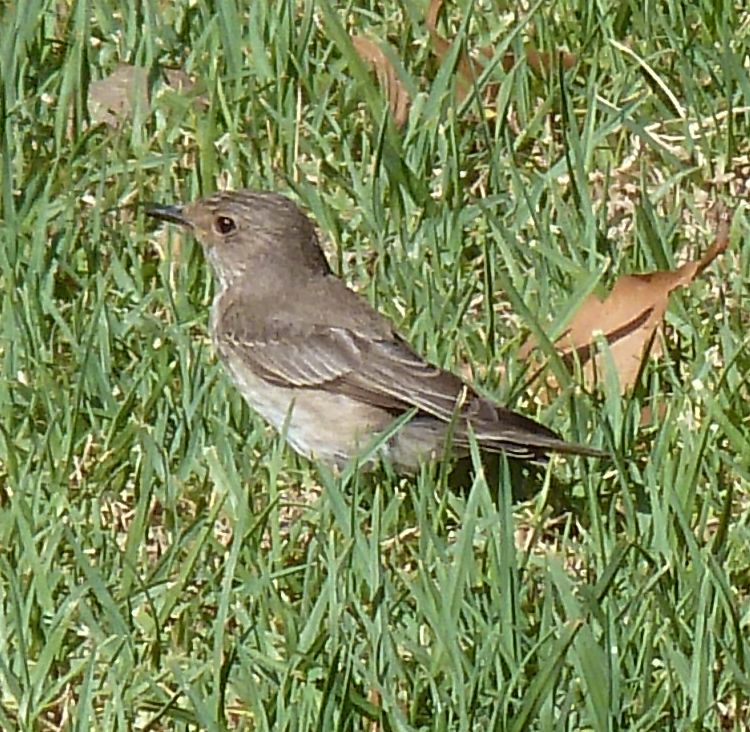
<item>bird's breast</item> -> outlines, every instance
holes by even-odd
[[[219,351],[222,361],[237,387],[250,407],[278,432],[284,435],[294,450],[306,457],[342,467],[357,454],[358,450],[376,433],[386,428],[393,417],[386,411],[343,395],[316,388],[283,387],[270,382],[259,376],[236,354]]]

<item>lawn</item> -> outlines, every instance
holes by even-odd
[[[329,2],[0,0],[1,151],[0,194],[0,728],[4,730],[743,730],[750,728],[750,231],[745,207],[750,184],[750,10],[744,2],[563,0],[525,5],[464,1],[442,7],[436,29],[448,43],[441,53],[426,23],[428,0],[338,5]],[[540,470],[510,466],[457,483],[434,464],[415,476],[336,474],[296,457],[245,405],[214,357],[206,329],[213,286],[199,247],[191,238],[145,217],[142,203],[187,201],[218,189],[245,187],[281,191],[295,198],[319,224],[332,266],[434,362],[470,377],[484,393],[547,424],[567,438],[607,448],[613,459],[557,458]],[[594,390],[551,358],[557,389],[542,390],[519,353],[527,336],[558,336],[589,293],[605,293],[622,274],[670,269],[705,252],[716,234],[711,208],[719,202],[730,212],[729,248],[689,285],[672,293],[662,334],[663,356],[646,361],[636,384],[622,394],[612,369]],[[394,66],[390,76],[357,59],[353,35],[371,37]],[[402,125],[388,111],[396,79],[410,104]],[[465,48],[485,60],[473,82],[461,76]]]

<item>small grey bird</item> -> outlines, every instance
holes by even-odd
[[[396,331],[391,323],[333,273],[319,245],[312,221],[291,200],[276,193],[243,190],[218,193],[183,206],[148,206],[148,215],[190,227],[201,244],[218,283],[209,324],[215,349],[247,403],[279,432],[286,428],[286,438],[297,453],[340,468],[353,459],[398,418],[413,411],[413,416],[382,445],[380,454],[402,473],[414,473],[421,462],[442,456],[448,438],[457,455],[467,454],[471,429],[480,448],[522,459],[543,461],[550,451],[604,457],[603,451],[564,441],[548,428],[485,399],[455,375],[424,361]]]

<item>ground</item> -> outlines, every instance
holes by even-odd
[[[750,13],[743,1],[702,3],[571,0],[523,5],[460,2],[440,8],[436,29],[449,45],[441,53],[426,24],[427,2],[352,4],[183,0],[142,2],[23,0],[0,9],[2,136],[0,283],[0,729],[467,730],[748,729],[750,643],[750,411],[748,327],[750,248],[746,203],[750,165]],[[196,242],[145,218],[141,203],[178,201],[240,185],[293,195],[318,222],[332,265],[434,362],[472,377],[478,388],[575,440],[608,448],[612,460],[557,459],[538,471],[502,464],[498,475],[454,486],[436,465],[414,479],[329,472],[294,456],[245,406],[215,359],[206,332],[213,285]],[[536,389],[518,352],[529,333],[558,336],[588,293],[607,290],[621,274],[672,268],[706,250],[714,238],[713,204],[731,211],[729,248],[693,283],[672,295],[665,319],[663,357],[646,362],[636,386],[622,395],[613,378],[591,393],[574,375],[552,396]],[[351,36],[375,38],[410,99],[398,126],[388,109],[388,75],[357,60]],[[454,89],[463,50],[483,60],[478,81]]]

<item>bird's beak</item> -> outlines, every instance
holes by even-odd
[[[184,216],[184,206],[173,205],[147,204],[145,208],[145,213],[149,216],[159,219],[179,224],[185,226],[190,226],[190,221]]]

